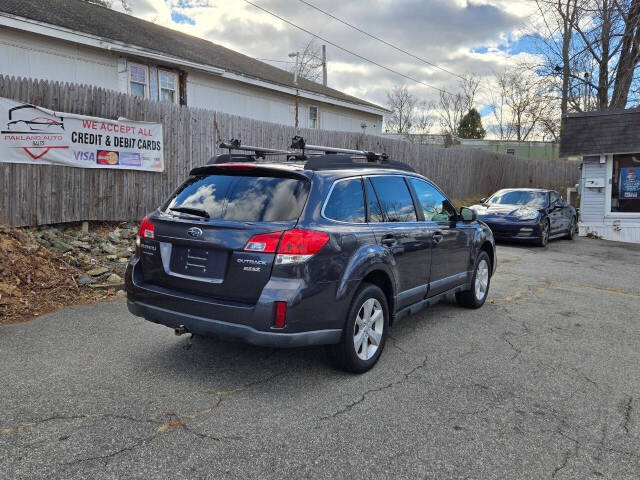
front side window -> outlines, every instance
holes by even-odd
[[[611,212],[640,212],[640,153],[628,155],[614,155],[611,182],[612,187],[611,192]]]
[[[412,198],[408,188],[403,177],[397,176],[372,176],[371,180],[384,214],[386,215],[387,221],[394,222],[416,222],[417,218]]]
[[[146,66],[137,64],[129,63],[129,90],[130,94],[138,97],[147,98],[148,94],[148,71]]]
[[[230,175],[198,175],[186,181],[164,207],[166,213],[184,214],[170,210],[174,208],[190,208],[206,212],[211,219],[252,222],[270,222],[295,220],[300,216],[308,195],[309,185],[307,181],[292,178]]]
[[[174,72],[159,70],[159,77],[160,101],[171,103],[177,103],[178,97],[178,75]]]
[[[361,178],[356,179],[343,180],[335,183],[326,204],[324,208],[324,215],[326,218],[338,221],[352,223],[365,223],[364,201]]]
[[[449,221],[454,220],[457,216],[455,210],[446,198],[435,187],[424,181],[414,178],[410,178],[409,181],[414,189],[419,203],[422,208],[425,221]]]
[[[318,128],[318,108],[314,106],[310,106],[309,109],[309,128],[314,129]]]
[[[553,191],[551,192],[550,193],[550,206],[553,206],[560,198],[559,192]]]

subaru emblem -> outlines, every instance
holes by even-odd
[[[194,238],[196,238],[200,237],[203,233],[203,232],[200,228],[196,227],[192,227],[187,230],[188,235]]]

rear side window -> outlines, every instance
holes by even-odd
[[[417,218],[412,198],[403,177],[397,176],[373,176],[371,179],[381,206],[388,220],[392,222],[408,222],[417,221]]]
[[[354,223],[365,223],[364,199],[361,180],[358,178],[349,180],[337,181],[334,185],[329,198],[324,208],[324,216],[329,219],[345,222]]]
[[[418,201],[422,208],[425,221],[449,221],[456,218],[456,214],[455,209],[451,206],[449,202],[436,188],[424,181],[414,178],[410,178],[409,181],[412,185],[415,191]]]
[[[277,177],[222,175],[194,176],[184,183],[163,209],[171,213],[171,208],[186,207],[204,210],[209,214],[211,219],[253,222],[287,221],[295,220],[300,216],[309,192],[309,182],[300,179]]]
[[[382,212],[381,208],[374,190],[371,184],[370,179],[365,179],[365,188],[367,204],[368,222],[375,223],[380,222],[384,222],[384,216]]]

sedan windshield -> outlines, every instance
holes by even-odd
[[[487,203],[490,204],[517,205],[521,205],[537,209],[545,207],[547,202],[547,196],[546,192],[525,191],[513,190],[508,190],[506,191],[500,191],[496,193],[488,199]]]

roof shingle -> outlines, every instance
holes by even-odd
[[[628,109],[597,112],[591,112],[565,115],[563,118],[560,145],[560,156],[611,154],[616,153],[629,153],[640,152],[640,109]]]

